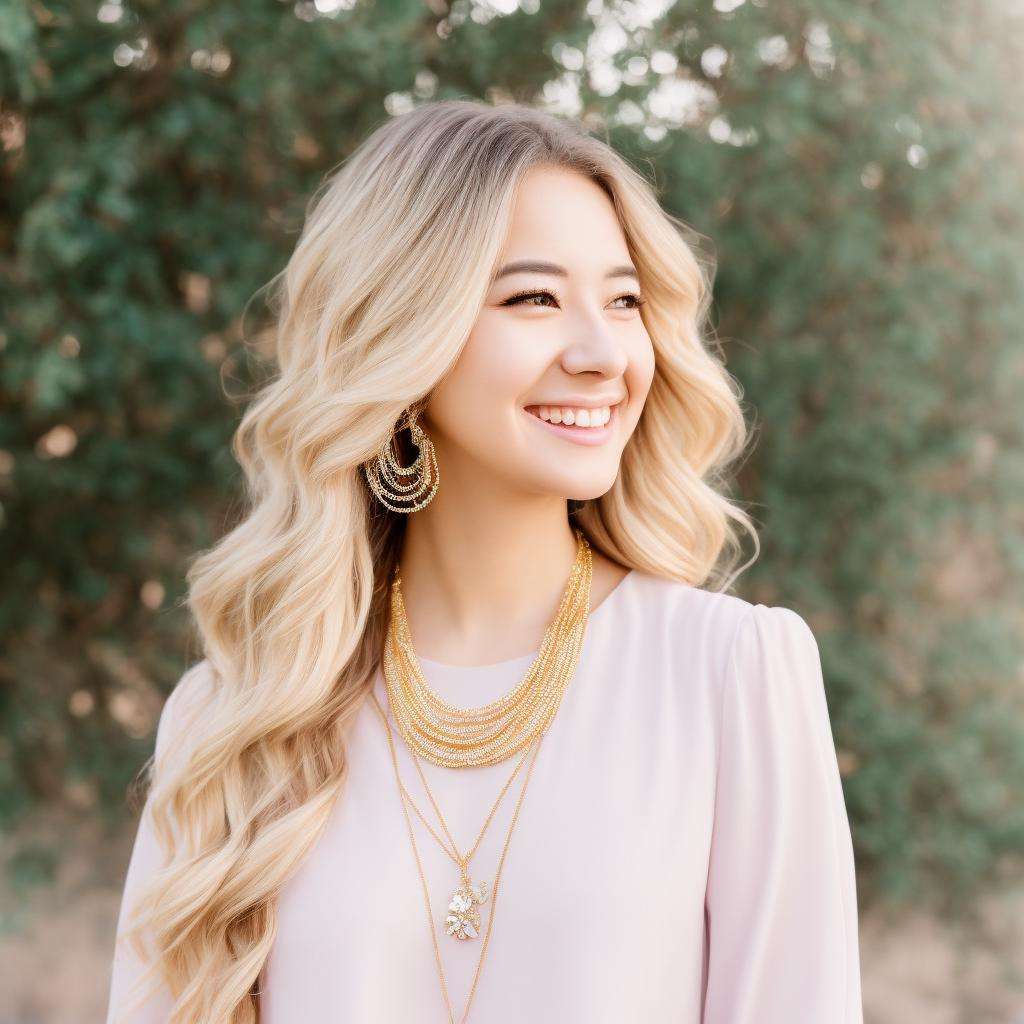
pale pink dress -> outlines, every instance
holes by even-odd
[[[854,859],[816,642],[803,617],[788,608],[759,605],[634,570],[593,610],[576,674],[543,741],[504,864],[497,901],[483,904],[483,928],[496,905],[494,928],[468,1020],[486,1024],[622,1024],[862,1024]],[[350,739],[351,777],[323,835],[281,894],[277,938],[261,975],[261,1024],[432,1024],[447,1021],[423,897],[382,722],[368,701],[354,723]],[[443,933],[443,918],[459,872],[411,810],[456,1022],[461,1020],[483,939],[460,941]],[[468,850],[516,762],[516,757],[496,765],[458,770],[421,763],[458,846]],[[467,707],[493,701],[520,681],[534,654],[479,667],[455,667],[420,659],[431,686],[452,703]],[[473,879],[492,881],[526,767],[504,797],[471,865]],[[165,745],[190,698],[209,678],[208,662],[198,662],[182,679],[162,715],[156,744]],[[121,913],[160,857],[144,813],[127,874]],[[403,783],[436,832],[443,836],[404,742],[394,733]],[[115,954],[108,1022],[112,1021],[139,964],[122,949]],[[163,991],[127,1022],[149,1024],[167,1021],[169,996]],[[375,692],[388,709],[379,673]]]

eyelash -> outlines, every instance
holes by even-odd
[[[502,302],[500,306],[509,306],[521,303],[522,299],[540,296],[549,296],[557,301],[557,297],[553,295],[550,291],[543,290],[539,291],[525,291],[514,294]],[[622,308],[638,309],[647,301],[635,293],[623,293],[615,298],[613,302],[623,298],[631,298],[636,301],[634,306]]]

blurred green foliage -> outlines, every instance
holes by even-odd
[[[665,205],[711,239],[719,262],[714,326],[755,418],[759,443],[738,481],[763,528],[764,556],[740,581],[744,597],[794,607],[809,619],[820,643],[864,896],[956,909],[1019,865],[1024,842],[1024,711],[1021,706],[1024,550],[1022,187],[1024,183],[1024,20],[1019,5],[941,0],[720,0],[658,8],[617,2],[482,5],[461,0],[236,4],[198,0],[8,3],[0,6],[2,326],[0,330],[0,715],[0,822],[9,829],[42,804],[123,819],[125,787],[149,750],[161,696],[194,655],[181,602],[185,559],[229,525],[240,481],[227,447],[238,414],[221,389],[251,383],[241,343],[245,303],[288,260],[311,190],[380,119],[427,99],[469,95],[550,104],[593,117],[604,135],[656,181]]]

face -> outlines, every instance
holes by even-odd
[[[559,167],[534,168],[521,180],[507,244],[480,315],[457,364],[432,393],[421,422],[436,445],[441,473],[451,485],[498,487],[507,492],[587,499],[603,495],[615,482],[622,451],[640,416],[654,373],[654,350],[638,308],[643,299],[625,238],[611,202],[599,186],[583,176]]]

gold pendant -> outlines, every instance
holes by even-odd
[[[466,874],[463,882],[454,892],[448,907],[448,914],[445,921],[447,934],[460,939],[477,938],[480,931],[481,919],[478,906],[487,900],[488,896],[484,882],[474,886]]]

